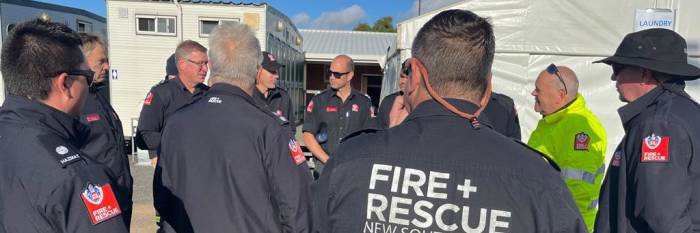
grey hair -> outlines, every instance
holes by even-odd
[[[254,33],[247,25],[231,22],[227,22],[219,25],[214,28],[210,35],[209,42],[211,66],[211,78],[212,83],[221,82],[234,83],[238,83],[245,89],[254,85],[258,70],[262,60],[262,55],[259,42]]]

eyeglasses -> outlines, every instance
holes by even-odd
[[[93,83],[93,79],[95,74],[96,73],[90,70],[69,70],[67,71],[59,71],[52,75],[47,75],[44,77],[51,78],[52,78],[62,73],[66,73],[69,76],[84,76],[86,79],[87,85],[89,86]]]
[[[411,66],[409,60],[407,60],[403,62],[401,66],[401,74],[405,76],[405,77],[409,77],[411,73]]]
[[[343,72],[345,73],[340,72],[336,72],[329,69],[328,71],[331,75],[331,76],[339,79],[343,76],[350,73],[351,72]]]
[[[201,69],[203,65],[204,66],[208,65],[209,60],[198,62],[196,62],[192,60],[188,59],[185,59],[189,62],[196,65]]]
[[[546,71],[551,75],[555,75],[563,85],[565,93],[568,94],[568,91],[565,83],[563,79],[559,73],[559,71],[555,64],[554,65],[553,63],[548,66]]]

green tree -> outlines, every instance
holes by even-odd
[[[385,16],[375,21],[371,27],[370,26],[369,24],[363,22],[359,23],[358,24],[353,30],[356,31],[363,31],[384,32],[396,32],[396,30],[393,25],[393,18],[390,16]]]
[[[352,30],[357,31],[372,31],[372,28],[366,23],[362,22],[360,23]]]
[[[393,18],[390,16],[386,16],[381,18],[374,22],[372,29],[373,31],[380,32],[396,32],[396,30],[393,25]]]

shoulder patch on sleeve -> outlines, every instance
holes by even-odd
[[[375,129],[369,128],[371,129],[365,129],[357,131],[354,132],[349,134],[341,139],[340,143],[342,143],[352,138],[360,135],[367,134],[375,133],[379,131],[381,131],[381,129]]]
[[[668,152],[670,141],[670,136],[660,136],[653,133],[647,136],[642,139],[641,152],[641,162],[670,162],[670,155]]]
[[[306,161],[305,156],[304,158],[303,152],[300,146],[296,140],[292,138],[289,142],[288,145],[291,155],[295,165],[299,165]]]
[[[149,106],[152,104],[153,98],[154,96],[152,91],[148,93],[144,101],[144,105]]]
[[[88,183],[85,189],[80,194],[81,198],[86,206],[92,224],[95,225],[115,217],[122,213],[118,204],[114,193],[109,183],[105,184],[101,186]]]
[[[574,136],[574,150],[578,150],[587,151],[589,150],[590,139],[590,136],[582,131]]]
[[[314,104],[313,100],[311,100],[307,106],[306,111],[310,113],[313,112]]]

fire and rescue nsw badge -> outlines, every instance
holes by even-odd
[[[668,136],[659,136],[652,133],[652,134],[642,139],[641,162],[667,162],[670,160],[668,150],[670,139]]]
[[[306,161],[305,156],[304,158],[303,152],[299,144],[294,139],[290,139],[288,146],[293,160],[295,164],[295,165],[299,165]]]
[[[87,208],[90,219],[93,225],[103,222],[121,214],[121,211],[116,199],[115,195],[109,183],[102,186],[94,185],[89,182],[86,188],[80,195]]]
[[[574,144],[574,150],[583,150],[588,151],[589,149],[590,140],[590,136],[584,133],[585,132],[581,132],[575,135]]]

